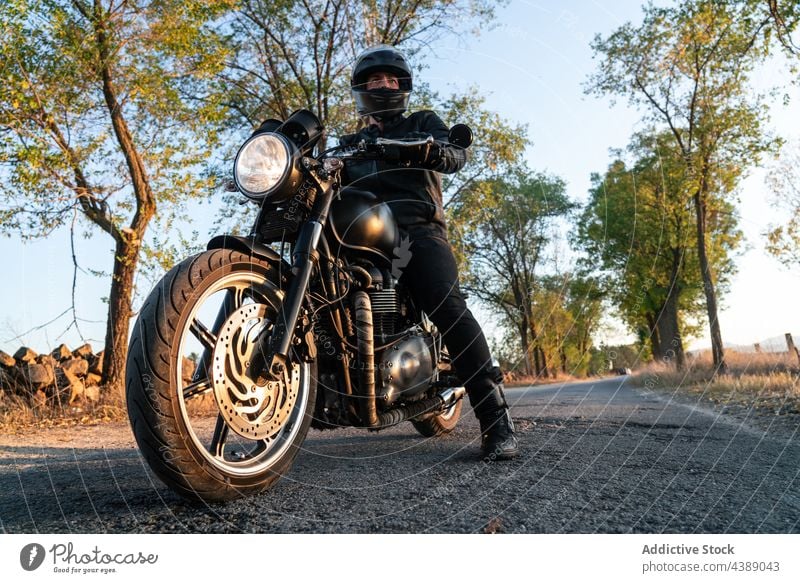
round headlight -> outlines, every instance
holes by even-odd
[[[280,188],[290,172],[292,165],[292,156],[288,142],[284,137],[273,133],[263,133],[255,136],[247,141],[240,149],[236,157],[234,168],[235,182],[242,193],[251,198],[260,199]]]

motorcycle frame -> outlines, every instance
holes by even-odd
[[[262,217],[260,212],[250,237],[224,235],[213,238],[208,244],[207,249],[225,248],[238,250],[248,255],[260,257],[275,265],[284,281],[283,274],[291,273],[292,277],[277,316],[274,332],[260,336],[251,361],[250,376],[262,382],[276,379],[286,373],[287,360],[293,344],[308,288],[316,268],[325,299],[331,303],[330,315],[339,344],[340,370],[348,415],[353,425],[364,426],[375,425],[362,421],[363,413],[353,402],[354,390],[350,370],[350,359],[345,339],[342,308],[332,267],[334,262],[325,232],[331,204],[339,193],[338,173],[329,174],[323,167],[303,164],[304,178],[312,180],[317,191],[312,207],[303,223],[292,247],[292,264],[289,263],[257,236]],[[232,297],[230,293],[224,300],[216,319],[214,329],[220,328],[232,311]],[[202,374],[211,355],[205,348],[196,369],[196,376]]]
[[[248,373],[259,385],[274,380],[286,380],[290,352],[294,343],[303,306],[312,276],[316,269],[324,297],[331,307],[330,314],[339,343],[340,365],[347,413],[353,425],[375,429],[386,423],[377,414],[374,382],[371,391],[356,395],[350,374],[350,362],[343,322],[345,318],[331,265],[335,264],[325,232],[332,202],[340,193],[339,171],[344,167],[339,158],[326,159],[330,166],[305,157],[301,166],[304,178],[313,182],[317,191],[311,208],[291,248],[291,265],[258,238],[262,213],[257,217],[253,235],[249,238],[228,236],[216,237],[215,247],[227,246],[228,241],[243,252],[265,258],[282,269],[289,269],[292,275],[273,328],[262,332],[257,338]],[[437,364],[440,358],[442,339],[437,333],[434,337],[434,354]],[[309,359],[317,356],[313,335],[306,340]],[[224,322],[228,312],[227,298],[216,320]],[[374,359],[362,373],[374,375]],[[421,412],[431,410],[431,402],[419,403]],[[401,332],[395,340],[405,337]],[[368,294],[363,295],[368,305]]]

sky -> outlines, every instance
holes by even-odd
[[[609,148],[624,148],[633,132],[641,128],[641,113],[621,103],[583,94],[583,85],[595,67],[589,42],[598,33],[605,36],[626,21],[639,22],[641,15],[640,1],[592,1],[570,0],[556,3],[515,1],[498,10],[496,26],[482,30],[480,36],[445,37],[432,44],[428,68],[421,73],[434,89],[463,88],[476,84],[487,97],[486,106],[513,122],[527,124],[533,145],[526,154],[530,168],[563,177],[567,184],[567,195],[579,202],[586,201],[591,172],[603,172],[611,160]],[[43,328],[38,328],[71,308],[73,270],[69,229],[62,229],[39,241],[23,242],[17,237],[0,238],[4,280],[0,289],[0,350],[13,353],[23,343],[42,353],[63,342],[74,348],[87,339],[99,350],[104,340],[108,279],[84,273],[78,275],[75,293],[81,335],[74,327],[64,332],[72,320],[69,312]],[[749,344],[790,332],[800,336],[800,310],[794,309],[800,289],[800,274],[788,271],[764,251],[763,231],[782,217],[770,206],[770,195],[764,183],[766,168],[756,168],[741,186],[739,209],[747,246],[737,261],[739,270],[721,303],[720,324],[726,344]],[[100,233],[91,239],[75,238],[75,251],[81,269],[111,272],[111,239]],[[789,107],[777,99],[772,111],[774,129],[786,137],[800,137],[797,88],[793,88]],[[631,339],[620,324],[610,319],[597,340],[615,344]],[[210,205],[198,206],[192,228],[206,234],[211,225]],[[758,83],[766,85],[778,81],[780,70],[767,68],[759,74]],[[710,345],[707,335],[686,342],[691,349]],[[491,315],[477,308],[478,318],[492,334]]]

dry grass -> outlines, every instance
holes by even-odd
[[[88,402],[70,405],[65,403],[49,402],[41,406],[34,406],[26,397],[5,393],[0,400],[0,434],[17,434],[38,428],[61,427],[77,425],[91,425],[104,422],[128,420],[123,395],[101,390],[101,399],[95,403]]]
[[[800,373],[800,364],[796,355],[791,355],[787,352],[774,352],[750,353],[727,350],[724,355],[728,366],[730,375],[769,375],[777,373]],[[711,370],[713,361],[711,351],[703,351],[699,355],[687,357],[689,368],[703,368]]]
[[[666,389],[699,398],[717,405],[734,405],[767,411],[771,414],[800,414],[800,368],[796,356],[785,353],[742,353],[726,350],[726,359],[729,369],[727,374],[715,374],[710,354],[706,353],[694,358],[689,358],[687,369],[679,372],[667,365],[652,363],[636,372],[633,380],[641,386],[654,389]]]
[[[534,375],[528,376],[515,374],[507,377],[504,384],[508,387],[516,387],[536,385],[569,382],[585,380],[585,378],[581,378],[559,372],[553,377],[542,377]]]
[[[35,428],[62,427],[77,425],[93,425],[98,423],[124,421],[128,419],[124,394],[115,394],[101,390],[101,400],[96,403],[86,402],[70,405],[49,400],[44,406],[33,406],[28,398],[4,392],[0,398],[0,434],[19,434]],[[188,414],[197,417],[214,416],[219,412],[212,392],[192,400],[188,407]]]

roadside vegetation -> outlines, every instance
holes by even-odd
[[[726,353],[729,370],[724,374],[715,374],[712,354],[708,351],[688,355],[686,368],[680,371],[668,364],[651,362],[636,370],[632,380],[636,385],[678,398],[687,398],[718,410],[736,415],[756,415],[764,418],[780,416],[797,416],[800,423],[800,366],[797,355],[787,353],[750,353],[738,352],[728,349]]]
[[[100,423],[127,421],[127,416],[123,394],[113,391],[102,390],[100,399],[95,402],[83,402],[76,404],[50,402],[46,403],[36,403],[26,396],[4,392],[0,392],[0,434],[20,434],[32,429],[46,429],[56,427],[66,427],[82,425],[94,425]]]

